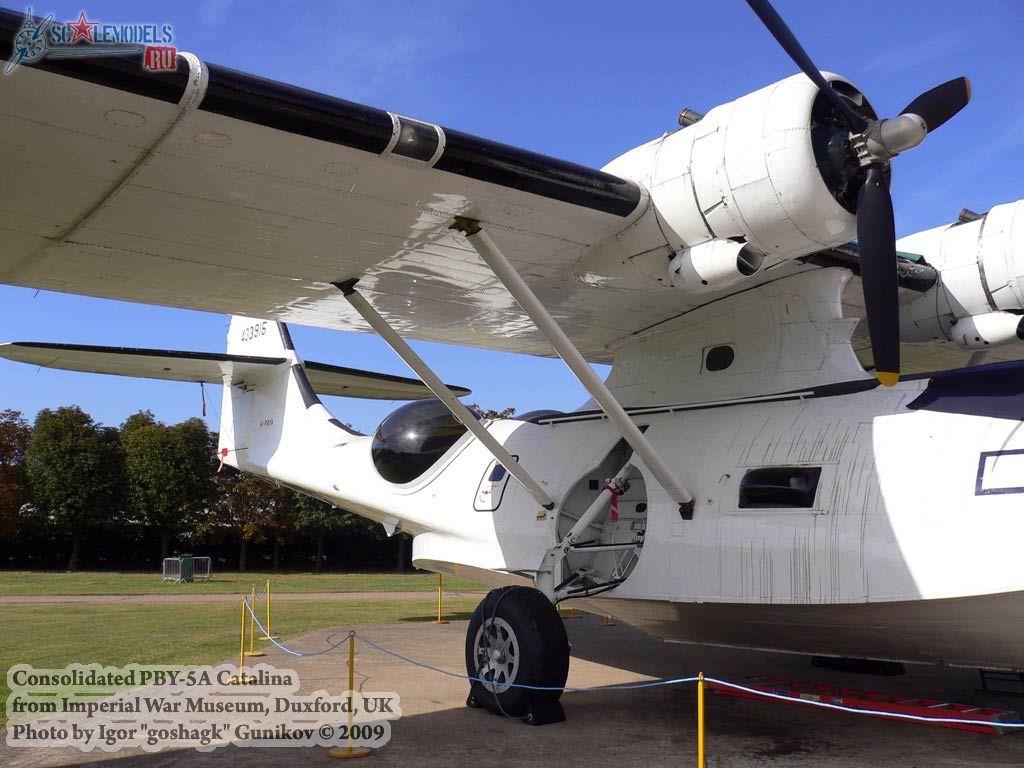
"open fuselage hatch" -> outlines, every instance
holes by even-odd
[[[561,580],[570,590],[578,588],[588,590],[620,583],[626,579],[637,564],[643,545],[647,524],[647,490],[642,474],[634,465],[625,477],[627,486],[621,494],[617,494],[607,515],[601,515],[588,526],[573,549],[566,557],[562,567]],[[607,483],[630,459],[633,450],[621,439],[609,454],[596,466],[579,479],[570,491],[558,514],[557,527],[559,540],[563,540],[605,487]],[[623,545],[621,549],[606,549],[606,545]],[[602,546],[600,550],[587,551],[588,546]]]

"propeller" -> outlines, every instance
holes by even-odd
[[[856,111],[853,104],[841,95],[827,82],[799,42],[768,0],[747,0],[748,4],[786,53],[843,115],[850,130],[849,143],[855,157],[866,172],[857,200],[857,230],[863,291],[877,378],[885,387],[898,383],[900,367],[897,261],[893,207],[886,171],[889,160],[898,154],[919,145],[930,131],[934,131],[965,107],[971,98],[970,83],[966,77],[956,78],[926,91],[913,100],[895,119],[872,120]]]
[[[923,118],[929,131],[933,131],[952,117],[967,105],[971,97],[971,90],[970,81],[965,77],[959,77],[937,86],[922,94],[915,99],[903,109],[902,113],[917,114]]]

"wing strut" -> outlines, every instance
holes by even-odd
[[[538,328],[547,338],[558,354],[616,427],[622,436],[646,465],[666,492],[679,506],[685,519],[693,514],[693,499],[614,396],[593,370],[540,301],[477,221],[457,216],[451,228],[465,234],[468,242],[495,274]]]
[[[539,484],[523,468],[429,367],[354,287],[358,280],[353,279],[342,283],[334,283],[343,293],[349,303],[419,377],[434,394],[451,412],[489,451],[504,468],[509,471],[542,506],[549,510],[554,508],[554,502]]]

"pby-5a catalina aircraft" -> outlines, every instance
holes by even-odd
[[[0,160],[15,183],[0,187],[0,281],[9,284],[231,314],[226,355],[20,342],[2,346],[2,356],[42,366],[225,385],[219,451],[224,463],[290,486],[412,535],[415,565],[503,587],[485,598],[469,627],[466,654],[473,702],[517,716],[557,707],[557,694],[511,686],[565,684],[569,649],[554,603],[576,598],[663,639],[806,653],[1024,670],[1024,573],[1019,556],[1024,533],[1024,368],[999,362],[899,378],[902,339],[904,362],[918,371],[947,350],[986,351],[1024,339],[1024,200],[895,242],[889,175],[892,158],[915,147],[969,102],[969,84],[961,77],[916,97],[896,118],[884,119],[849,79],[818,70],[766,1],[747,1],[803,72],[700,114],[684,112],[681,126],[594,170],[417,120],[236,72],[180,52],[174,72],[151,73],[127,58],[44,59],[0,80]],[[403,339],[416,338],[562,358],[592,396],[578,411],[486,420],[470,412]],[[404,379],[303,361],[284,322],[378,333],[419,377]],[[411,399],[367,437],[344,428],[317,394]],[[860,363],[845,308],[865,307],[875,375]],[[24,19],[7,12],[0,19],[4,60]],[[613,364],[605,383],[590,370],[594,360]]]

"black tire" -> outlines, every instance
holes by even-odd
[[[495,680],[495,669],[483,666],[486,655],[477,655],[485,650],[502,652],[507,646],[518,647],[518,658],[511,672],[511,678],[500,676],[488,686],[477,680],[471,684],[470,699],[493,713],[514,717],[526,717],[534,704],[550,704],[558,701],[567,679],[569,663],[569,644],[563,623],[554,605],[538,590],[527,587],[505,587],[491,591],[477,607],[468,626],[465,651],[467,674],[471,677]],[[541,691],[506,685],[510,683],[553,687],[557,689]],[[487,639],[481,631],[486,623],[492,639]],[[514,642],[505,637],[509,632],[514,636]]]

